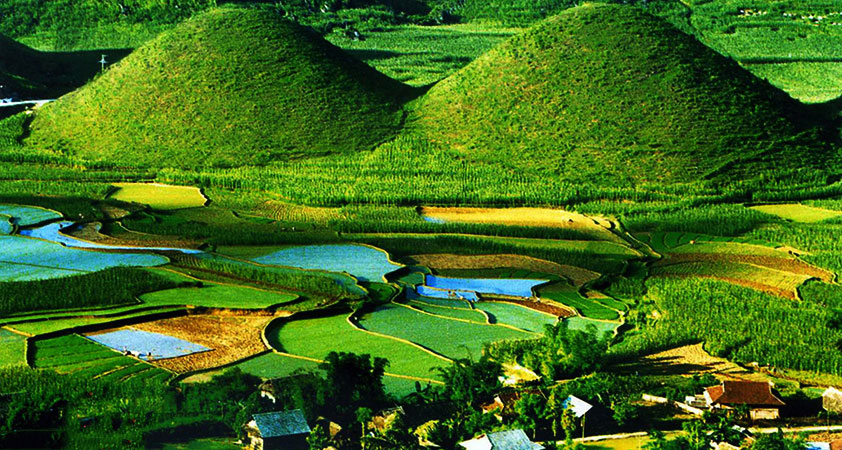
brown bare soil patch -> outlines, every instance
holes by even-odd
[[[554,315],[561,318],[573,317],[577,315],[576,311],[566,306],[548,299],[541,299],[533,300],[521,299],[510,297],[488,296],[483,296],[483,299],[496,302],[517,304],[538,311]]]
[[[712,356],[703,349],[703,345],[699,343],[675,348],[642,357],[641,359],[631,364],[626,364],[621,367],[624,371],[637,372],[644,374],[661,375],[665,374],[674,375],[689,375],[710,373],[722,379],[743,379],[747,380],[766,379],[763,375],[754,373],[722,358]]]
[[[561,276],[571,281],[573,285],[580,286],[599,277],[598,273],[585,269],[573,266],[558,264],[554,262],[526,256],[510,254],[475,255],[440,254],[422,254],[407,257],[410,263],[425,266],[437,270],[460,269],[482,269],[515,268]]]
[[[85,223],[81,229],[75,231],[69,234],[77,238],[104,245],[146,247],[166,247],[189,248],[197,248],[201,242],[182,239],[177,237],[172,237],[160,235],[154,235],[130,231],[120,232],[120,237],[115,237],[101,233],[98,229],[99,222]]]
[[[811,265],[801,260],[794,257],[777,257],[756,255],[734,254],[700,253],[668,253],[664,259],[657,262],[652,266],[705,261],[708,262],[725,262],[751,264],[766,267],[773,269],[811,277],[817,278],[825,282],[832,282],[834,278],[834,274],[826,270]]]
[[[193,315],[139,324],[132,327],[140,330],[168,335],[209,347],[211,351],[174,358],[150,361],[155,365],[179,373],[211,368],[231,363],[266,350],[261,337],[261,331],[273,317],[265,315]]]

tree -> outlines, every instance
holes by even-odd
[[[546,412],[547,402],[542,396],[533,394],[525,394],[514,404],[514,409],[517,415],[515,419],[515,424],[531,434],[534,440],[536,433],[538,427],[540,418],[544,417]]]
[[[451,366],[437,369],[445,383],[444,395],[459,406],[469,408],[478,401],[489,397],[501,388],[500,378],[503,374],[502,365],[483,356],[479,361],[475,362],[468,360],[456,360]]]
[[[750,450],[803,450],[806,446],[806,440],[801,436],[793,438],[789,438],[784,435],[782,430],[778,429],[777,433],[762,435],[750,446]]]
[[[375,409],[384,403],[386,399],[382,378],[388,363],[387,359],[374,357],[373,360],[369,354],[358,355],[353,353],[338,352],[331,352],[326,357],[324,362],[318,366],[327,373],[324,385],[325,412],[335,414],[340,418],[353,421],[353,416],[358,407],[365,407]]]

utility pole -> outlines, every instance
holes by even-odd
[[[102,60],[98,61],[101,65],[101,71],[104,71],[104,68],[107,62],[106,59],[106,55],[104,54],[101,55],[101,59]]]

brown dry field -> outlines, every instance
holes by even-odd
[[[540,208],[477,208],[455,207],[422,207],[421,214],[425,216],[450,222],[498,224],[503,225],[539,227],[566,228],[589,232],[600,239],[618,242],[623,241],[607,229],[614,225],[608,220],[598,217],[591,217],[576,213],[558,209]]]
[[[151,247],[155,246],[166,247],[191,248],[196,248],[203,242],[183,239],[179,237],[147,234],[123,229],[119,232],[119,237],[115,237],[101,233],[95,228],[98,222],[91,222],[83,225],[81,229],[70,234],[76,238],[93,242],[104,245],[146,247]]]
[[[715,357],[706,352],[701,343],[675,348],[646,356],[633,363],[620,366],[624,371],[655,375],[688,375],[710,373],[721,379],[766,380],[764,375],[754,373],[722,358]]]
[[[576,286],[580,286],[599,277],[598,273],[578,267],[558,264],[553,262],[527,256],[508,254],[476,255],[436,254],[411,255],[407,259],[416,264],[440,270],[455,269],[485,269],[508,268],[518,268],[560,276],[569,280]]]
[[[175,337],[211,348],[213,350],[180,357],[150,361],[153,364],[180,374],[187,372],[215,367],[234,362],[266,350],[261,337],[261,331],[274,317],[270,315],[192,315],[133,325],[132,328],[145,331],[159,333]]]
[[[503,303],[510,303],[520,305],[538,311],[550,314],[562,318],[572,317],[578,315],[575,310],[560,303],[547,299],[541,298],[537,300],[527,300],[501,296],[483,296],[484,301],[485,300]]]
[[[826,270],[811,265],[801,260],[794,257],[776,257],[756,255],[734,254],[700,253],[667,253],[664,259],[654,264],[654,266],[669,264],[696,262],[732,262],[750,264],[766,267],[777,270],[784,271],[800,275],[804,275],[820,279],[825,282],[832,282],[834,278],[834,274]]]

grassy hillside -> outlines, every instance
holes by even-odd
[[[565,11],[497,47],[431,89],[419,104],[413,118],[413,128],[432,140],[460,149],[465,155],[559,175],[564,179],[598,181],[688,181],[717,172],[737,161],[764,160],[761,165],[750,168],[755,175],[770,163],[778,167],[801,167],[817,157],[806,151],[794,150],[794,144],[813,145],[811,139],[793,140],[798,128],[788,117],[802,114],[800,105],[784,94],[752,76],[734,62],[711,51],[672,26],[636,8],[610,5],[587,5]]]
[[[127,165],[191,167],[230,166],[264,163],[274,159],[368,149],[394,135],[402,120],[401,104],[411,89],[382,75],[323,40],[319,36],[268,11],[230,7],[212,10],[185,22],[143,46],[87,86],[42,109],[33,122],[29,145],[70,153],[91,160],[106,160]]]
[[[83,85],[98,73],[101,67],[97,62],[105,53],[107,62],[112,63],[128,55],[128,50],[100,50],[68,53],[58,52],[40,52],[25,46],[7,37],[0,35],[0,87],[0,97],[14,95],[18,98],[53,98],[71,91]]]

